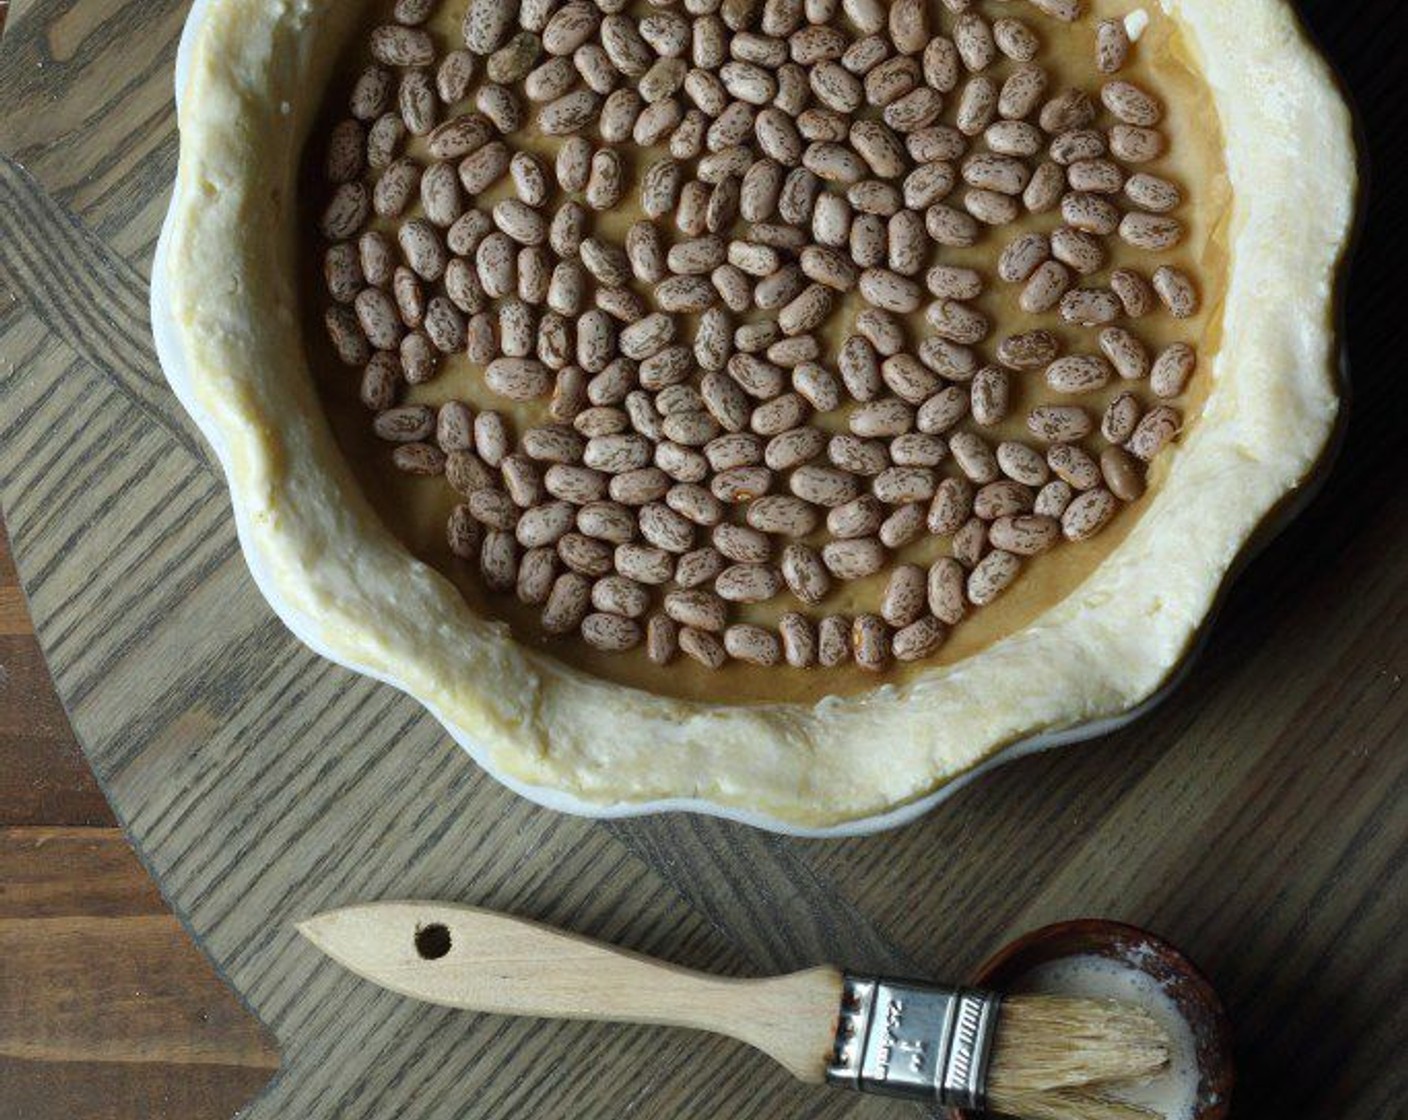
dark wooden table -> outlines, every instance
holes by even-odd
[[[1357,401],[1343,459],[1319,502],[1244,576],[1185,692],[1152,719],[1068,758],[1031,760],[997,775],[934,820],[896,837],[897,858],[915,858],[929,835],[958,851],[953,890],[972,887],[980,858],[963,845],[970,822],[1010,812],[1011,830],[988,827],[987,841],[1050,841],[1060,855],[1039,858],[1041,889],[1019,876],[1008,916],[1041,920],[1077,900],[1121,898],[1120,914],[1162,927],[1206,963],[1227,996],[1238,1031],[1242,1084],[1236,1115],[1301,1120],[1379,1120],[1404,1114],[1408,1095],[1408,938],[1404,938],[1408,771],[1408,452],[1402,364],[1408,341],[1401,298],[1405,241],[1401,61],[1406,19],[1398,0],[1304,0],[1301,6],[1360,103],[1373,168],[1368,223],[1346,308]],[[48,678],[9,557],[0,549],[0,1116],[21,1120],[225,1118],[253,1095],[279,1064],[273,1042],[223,986],[159,897],[93,784]],[[144,272],[164,194],[154,188],[174,167],[173,121],[163,93],[182,7],[115,0],[18,0],[0,48],[0,88],[14,111],[0,123],[0,150],[13,159],[0,183],[0,385],[27,377],[28,342],[47,331],[82,363],[105,360],[62,301],[84,297],[35,257],[35,231],[19,228],[21,191],[45,191],[47,220],[73,222]],[[874,885],[887,848],[878,840],[829,846],[758,843],[713,825],[696,834],[764,859],[757,881],[728,887],[775,900],[771,860],[814,877],[803,899],[840,888],[852,915],[802,947],[807,954],[880,918],[911,959],[932,964],[922,921],[912,921]],[[716,884],[686,882],[671,867],[693,841],[682,828],[619,827],[611,833],[705,919],[681,954],[705,963],[714,940],[729,944],[725,967],[763,968],[792,956],[734,914]],[[1194,820],[1163,822],[1141,817],[1133,775],[1157,784],[1204,773],[1211,802]],[[123,146],[97,153],[96,111],[121,117]],[[1166,826],[1172,846],[1161,863],[1139,841]],[[1040,828],[1027,789],[1059,793]],[[25,415],[0,411],[0,444],[24,430]],[[722,1114],[768,1116],[756,1096]],[[16,533],[37,533],[38,514],[27,504]],[[114,36],[130,46],[120,73],[108,45]],[[623,937],[646,940],[628,921]]]
[[[48,677],[3,536],[0,531],[0,1115],[13,1120],[204,1120],[231,1116],[267,1082],[279,1060],[273,1043],[219,980],[162,899],[121,832],[89,771]],[[190,1042],[195,1025],[219,1053],[192,1055]]]

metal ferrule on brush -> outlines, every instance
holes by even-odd
[[[846,975],[844,981],[834,1058],[827,1071],[827,1082],[866,1092],[903,1097],[980,1110],[986,1105],[986,1081],[1001,997],[997,993]]]

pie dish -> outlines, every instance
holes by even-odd
[[[662,694],[588,671],[514,635],[504,622],[474,610],[454,584],[410,550],[371,499],[335,436],[310,368],[300,285],[300,194],[304,147],[343,48],[366,18],[358,4],[267,5],[257,0],[197,0],[183,40],[177,76],[181,158],[174,198],[158,251],[153,290],[154,323],[164,371],[225,466],[243,550],[261,590],[295,634],[324,655],[405,690],[424,704],[489,772],[526,796],[566,811],[611,815],[682,808],[738,818],[779,830],[822,836],[872,830],[913,818],[988,764],[1036,749],[1089,737],[1134,715],[1165,689],[1195,641],[1237,559],[1301,491],[1330,444],[1339,412],[1335,323],[1338,270],[1352,226],[1357,178],[1349,112],[1284,0],[1169,0],[1152,16],[1175,25],[1219,121],[1229,194],[1215,243],[1227,258],[1213,354],[1202,363],[1205,398],[1138,512],[1078,580],[1013,628],[964,655],[803,699]]]

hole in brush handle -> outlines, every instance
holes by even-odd
[[[452,947],[452,937],[449,929],[444,923],[432,923],[417,927],[414,936],[414,944],[418,956],[425,960],[437,960],[447,956]]]

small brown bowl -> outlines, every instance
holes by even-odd
[[[1091,919],[1052,924],[1034,931],[1005,946],[978,968],[971,979],[972,985],[998,991],[1008,990],[1039,965],[1076,956],[1094,954],[1148,974],[1168,993],[1191,1028],[1196,1043],[1199,1083],[1195,1120],[1227,1120],[1234,1079],[1231,1030],[1220,1000],[1209,981],[1185,955],[1169,943],[1144,930],[1114,921]],[[978,1114],[955,1108],[950,1113],[952,1120],[979,1120]]]

